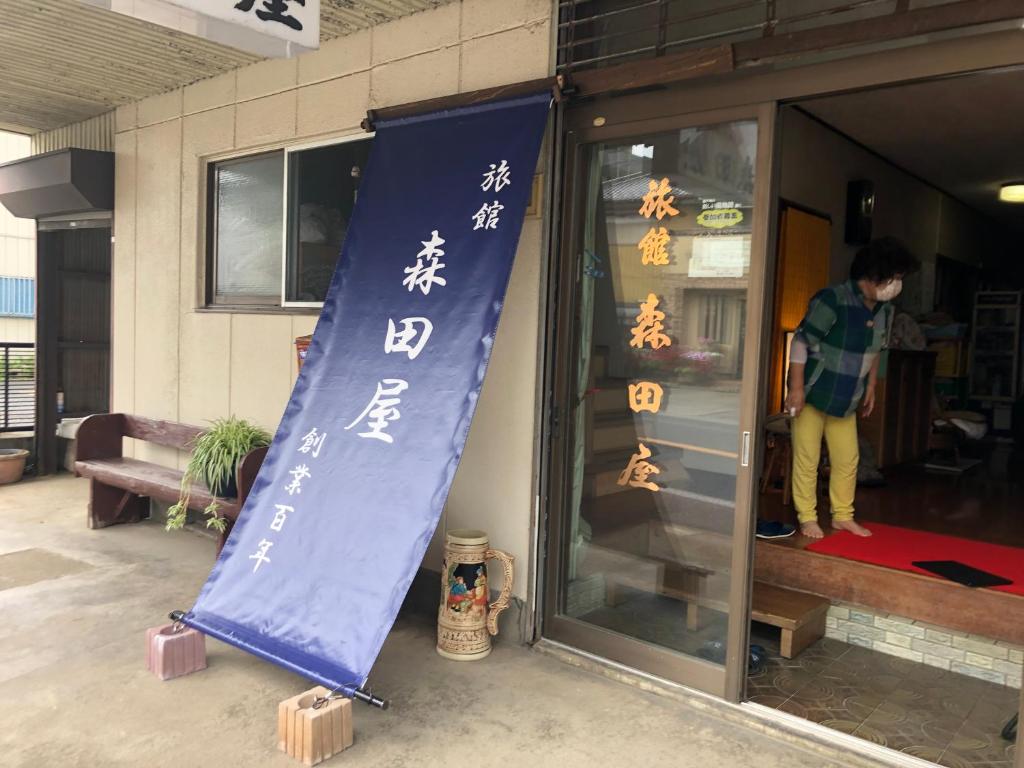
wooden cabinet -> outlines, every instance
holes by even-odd
[[[880,468],[921,460],[926,456],[931,422],[936,356],[935,352],[892,349],[888,351],[888,359],[884,376],[878,379],[875,410],[870,418],[861,421],[860,431],[872,446]]]
[[[773,330],[770,342],[771,365],[767,409],[768,414],[782,413],[786,389],[786,375],[788,371],[788,356],[787,333],[795,330],[801,321],[814,294],[828,284],[831,235],[831,220],[791,207],[785,207],[780,216],[780,223]]]

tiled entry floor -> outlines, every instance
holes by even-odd
[[[755,624],[754,640],[768,648],[770,657],[764,672],[749,679],[748,694],[750,700],[951,768],[1011,768],[1016,748],[999,735],[1004,724],[1017,710],[1020,691],[831,639],[822,639],[795,659],[787,660],[777,656],[777,643],[762,642]]]

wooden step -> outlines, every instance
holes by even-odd
[[[605,378],[607,374],[607,366],[610,353],[608,346],[597,346],[592,351],[590,362],[590,381],[593,382],[599,381]]]
[[[797,655],[825,635],[826,615],[831,602],[826,598],[761,582],[754,582],[751,619],[782,629],[781,655],[788,659]]]
[[[638,425],[632,415],[621,415],[610,417],[595,417],[588,420],[587,429],[587,453],[591,455],[607,451],[626,449],[636,450],[638,442]]]
[[[798,590],[827,595],[836,601],[855,604],[968,633],[974,633],[1017,645],[1024,645],[1024,623],[1019,619],[1024,613],[1024,596],[988,589],[971,589],[950,581],[920,574],[901,571],[809,551],[799,547],[792,539],[772,541],[757,540],[754,579]]]
[[[699,630],[699,610],[702,605],[698,597],[702,590],[701,583],[712,571],[677,563],[669,563],[653,558],[643,557],[589,544],[581,573],[602,575],[605,580],[606,605],[613,607],[618,606],[625,598],[620,587],[626,587],[648,593],[665,595],[685,602],[687,627],[691,631]]]
[[[703,565],[713,570],[726,571],[731,566],[733,551],[733,535],[710,531],[706,529],[683,525],[666,520],[664,516],[650,525],[648,535],[648,551],[653,556],[668,560],[682,560]],[[727,600],[728,585],[723,585],[727,591],[717,596]],[[694,501],[688,500],[688,505],[692,505]]]
[[[583,493],[585,498],[591,499],[599,498],[632,490],[645,490],[649,493],[654,493],[646,489],[636,489],[628,485],[618,485],[618,479],[625,466],[617,468],[606,469],[587,474],[584,479]]]
[[[628,487],[624,492],[584,498],[581,507],[581,514],[595,529],[612,530],[627,526],[638,525],[658,518],[655,494],[646,489]]]
[[[637,449],[637,445],[627,446],[627,447],[604,451],[594,453],[587,463],[587,469],[590,470],[604,468],[614,466],[620,464],[624,467],[630,458]]]
[[[588,462],[584,482],[584,497],[595,498],[637,489],[632,485],[618,485],[619,478],[628,465],[633,453],[627,450],[620,459],[600,463]],[[656,461],[661,473],[651,475],[648,480],[664,487],[674,487],[686,481],[688,473],[679,461]],[[639,489],[651,494],[659,493],[648,489]],[[615,452],[608,452],[604,455],[610,455]]]
[[[827,612],[830,603],[828,599],[807,593],[780,587],[761,582],[754,583],[752,619],[780,628],[797,629],[815,618],[819,612]]]
[[[597,417],[610,415],[621,416],[628,416],[630,412],[628,397],[628,382],[623,379],[622,384],[602,382],[588,392],[588,414]]]
[[[657,560],[642,557],[591,543],[587,547],[580,568],[581,576],[599,574],[624,586],[655,594],[663,580],[664,564]]]
[[[732,583],[730,574],[733,546],[733,536],[693,527],[669,522],[666,518],[666,511],[661,509],[658,520],[653,521],[648,525],[647,540],[648,555],[668,563],[680,564],[689,569],[701,569],[703,573],[698,592],[690,602],[697,604],[700,610],[688,607],[687,614],[687,624],[692,631],[701,625],[701,613],[705,608],[718,612],[728,612],[729,593]],[[674,573],[675,566],[666,568],[668,586],[674,589],[678,598],[686,599],[685,590],[688,582],[692,584],[692,577]],[[687,500],[688,507],[693,500]]]

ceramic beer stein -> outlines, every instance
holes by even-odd
[[[497,634],[497,620],[499,615],[509,604],[513,581],[513,557],[503,551],[490,549],[486,531],[462,529],[446,533],[445,556],[442,572],[442,595],[439,609],[437,650],[440,655],[453,660],[475,660],[485,658],[491,651],[491,636]],[[503,566],[504,582],[499,598],[490,605],[486,560],[497,558]]]

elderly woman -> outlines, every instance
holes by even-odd
[[[894,238],[881,238],[860,249],[852,262],[849,281],[820,290],[811,300],[807,313],[795,333],[790,356],[789,383],[786,408],[792,420],[793,466],[793,497],[803,535],[816,539],[825,536],[817,516],[817,477],[823,435],[827,444],[831,469],[829,487],[833,528],[868,537],[872,533],[854,520],[854,505],[859,457],[856,416],[859,405],[865,418],[873,412],[880,353],[888,342],[894,311],[891,302],[901,293],[903,277],[920,266],[912,254]]]

